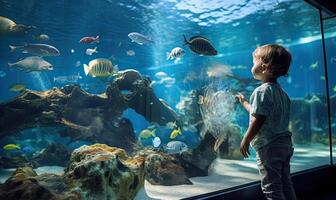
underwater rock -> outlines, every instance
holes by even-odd
[[[145,176],[147,181],[154,185],[163,185],[168,186],[186,184],[191,184],[193,183],[189,180],[183,167],[181,167],[179,162],[173,156],[165,154],[161,152],[157,152],[149,150],[146,150],[139,153],[142,154],[146,154],[145,169]]]
[[[38,165],[37,163],[32,160],[28,160],[28,158],[24,156],[19,156],[9,157],[1,156],[0,159],[0,169],[3,168],[15,168],[28,166],[31,167],[37,167]]]
[[[48,147],[43,150],[37,155],[33,158],[35,162],[39,164],[39,166],[66,166],[70,159],[71,152],[65,145],[59,144],[50,144]]]
[[[144,184],[144,157],[140,156],[129,157],[123,149],[108,146],[104,144],[96,144],[89,146],[85,145],[73,151],[68,168],[66,169],[65,176],[72,186],[72,191],[80,195],[81,199],[133,199],[138,191]]]

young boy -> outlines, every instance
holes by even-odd
[[[274,44],[269,44],[257,48],[253,53],[253,66],[251,71],[255,79],[262,81],[261,85],[255,89],[250,98],[250,105],[243,95],[239,93],[236,97],[243,106],[250,114],[250,120],[248,129],[240,145],[240,150],[245,158],[250,154],[249,149],[250,141],[257,152],[256,156],[259,173],[261,177],[261,184],[262,190],[268,200],[282,200],[286,199],[295,200],[296,196],[294,190],[290,177],[290,159],[293,154],[293,149],[291,139],[291,133],[288,129],[290,109],[290,100],[288,96],[277,82],[278,77],[287,75],[291,61],[291,54],[282,46]]]

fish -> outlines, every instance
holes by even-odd
[[[158,137],[154,137],[152,141],[153,145],[153,147],[157,148],[158,147],[159,147],[161,143],[161,139]]]
[[[116,73],[117,73],[118,69],[117,66],[113,66],[111,61],[107,59],[103,58],[99,58],[97,59],[91,60],[88,65],[86,64],[83,65],[84,71],[86,76],[90,74],[93,77],[107,77]]]
[[[93,43],[94,42],[99,43],[99,38],[100,40],[99,35],[95,36],[97,37],[85,37],[81,38],[79,42],[82,43]]]
[[[95,48],[91,49],[90,48],[86,49],[86,55],[90,55],[90,56],[94,54],[94,53],[98,53],[97,48],[96,46]]]
[[[12,20],[8,18],[1,16],[0,17],[0,35],[8,35],[23,36],[27,34],[29,29],[36,28],[35,26],[29,26],[21,24],[17,24]]]
[[[167,128],[172,129],[177,129],[177,125],[175,120],[174,122],[168,122],[166,125]]]
[[[315,69],[318,67],[318,61],[316,61],[316,62],[311,64],[310,67],[310,69],[314,70]]]
[[[139,135],[140,138],[142,138],[146,139],[150,137],[156,137],[156,133],[155,132],[156,130],[145,129],[141,131]]]
[[[77,75],[65,76],[58,76],[54,77],[54,82],[61,83],[61,84],[68,83],[74,83],[78,82],[79,79],[82,79],[82,75],[81,77],[79,73]]]
[[[207,103],[208,99],[209,98],[202,96],[204,95],[199,95],[198,98],[198,102],[196,102],[200,105],[204,105],[203,104]]]
[[[167,52],[166,54],[167,60],[172,60],[176,59],[181,58],[183,57],[185,53],[184,49],[183,49],[179,47],[175,47],[175,48],[170,51],[172,52]]]
[[[8,150],[20,150],[20,148],[21,150],[20,145],[16,144],[8,144],[4,146],[3,145],[3,149]]]
[[[334,93],[336,93],[336,84],[333,88]]]
[[[73,53],[76,51],[73,49],[71,49],[70,52]]]
[[[156,43],[149,37],[136,32],[132,32],[128,34],[128,36],[131,40],[131,42],[134,42],[140,45],[151,43]]]
[[[181,154],[186,151],[188,151],[188,145],[181,141],[177,141],[176,140],[168,142],[164,148],[164,151],[168,154]]]
[[[326,80],[325,76],[320,76],[320,80],[324,80],[325,81]]]
[[[213,47],[209,41],[209,40],[204,37],[200,36],[195,36],[187,40],[185,35],[183,35],[185,44],[187,44],[192,51],[198,54],[203,55],[209,56],[213,56],[218,54],[217,50]]]
[[[332,63],[336,63],[336,56],[334,56],[330,58],[330,62]]]
[[[32,37],[34,40],[45,41],[49,40],[49,36],[46,34],[39,34],[41,35],[36,35],[38,36],[34,35]]]
[[[76,61],[75,65],[76,67],[80,67],[81,66],[81,62],[80,61]]]
[[[7,88],[9,89],[9,90],[13,92],[20,92],[25,89],[26,89],[26,86],[23,84],[13,84]]]
[[[5,72],[1,70],[0,71],[0,76],[1,78],[6,76],[7,75],[6,72]]]
[[[22,46],[15,46],[9,45],[10,49],[10,52],[14,52],[19,50],[23,52],[21,53],[29,53],[38,56],[58,56],[60,55],[60,51],[55,47],[47,44],[26,44]]]
[[[175,139],[178,135],[182,135],[182,132],[180,128],[176,129],[175,129],[171,132],[170,137],[170,139]]]
[[[162,78],[159,82],[160,84],[164,84],[165,86],[170,87],[175,84],[176,80],[175,78],[169,77],[164,77],[166,78]]]
[[[12,68],[14,67],[25,71],[25,72],[38,71],[46,71],[53,70],[53,68],[52,64],[51,64],[43,59],[43,58],[36,56],[29,56],[31,57],[27,57],[15,63],[8,63],[9,67]]]
[[[127,52],[126,50],[126,54],[129,56],[134,56],[135,54],[136,53],[132,50],[128,50]]]
[[[26,146],[22,148],[22,152],[26,154],[30,154],[34,152],[34,149],[33,148],[29,146]]]
[[[155,73],[155,75],[154,75],[156,78],[161,79],[168,77],[168,75],[164,72],[160,71],[160,72]]]

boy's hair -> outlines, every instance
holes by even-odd
[[[275,44],[269,44],[256,48],[252,55],[256,58],[260,58],[263,64],[268,65],[270,68],[272,73],[277,77],[283,76],[287,76],[288,75],[289,67],[290,66],[292,57],[289,51],[288,51],[283,47],[279,45]]]

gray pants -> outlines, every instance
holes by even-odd
[[[257,164],[259,169],[259,173],[261,177],[261,184],[262,190],[268,200],[296,200],[295,192],[290,177],[290,159],[293,154],[293,148],[288,146],[266,146],[257,151]]]

